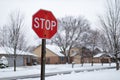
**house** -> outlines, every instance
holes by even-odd
[[[66,61],[64,56],[61,52],[60,54],[60,50],[58,46],[54,45],[46,45],[46,64],[61,64],[66,63]],[[34,49],[33,52],[36,56],[37,55],[38,58],[37,61],[40,65],[41,61],[41,50],[42,46],[40,45]]]
[[[102,52],[97,54],[93,57],[93,62],[96,63],[109,63],[113,62],[114,56],[111,54]]]
[[[71,47],[70,54],[73,59],[73,63],[74,62],[78,64],[83,62],[82,61],[84,62],[82,63],[90,63],[91,61],[91,51],[88,49],[84,47],[85,48],[77,47],[73,47],[72,49]]]
[[[36,56],[35,54],[29,52],[19,51],[21,50],[16,50],[16,66],[24,66],[31,65],[35,62]],[[13,48],[4,47],[0,47],[0,58],[5,57],[6,58],[8,62],[8,66],[10,66],[10,67],[14,65],[14,55],[13,50],[14,52]]]
[[[71,48],[70,53],[70,57],[72,57],[72,61],[70,62],[81,63],[81,58],[80,54],[81,56],[80,52],[81,54],[81,49],[76,47],[72,47],[74,48]]]

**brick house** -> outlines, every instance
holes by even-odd
[[[81,56],[80,58],[81,53],[80,55],[81,49],[80,48],[74,47],[72,48],[71,48],[70,52],[70,56],[71,56],[73,61],[71,62],[80,63],[81,63]]]
[[[70,53],[72,58],[73,57],[73,62],[74,62],[76,63],[79,64],[79,63],[82,63],[83,60],[83,63],[91,63],[93,61],[94,63],[109,62],[112,60],[112,55],[109,54],[106,54],[104,53],[104,54],[102,54],[102,55],[100,54],[101,53],[101,50],[99,48],[97,48],[94,50],[93,58],[92,58],[92,54],[93,53],[92,50],[89,49],[84,47],[84,48],[81,48],[81,47],[73,47],[73,48],[71,48]],[[100,55],[101,55],[101,56]]]
[[[72,59],[73,57],[73,62],[77,63],[78,64],[82,62],[82,59],[84,63],[90,63],[92,61],[91,56],[91,51],[90,50],[86,48],[83,50],[81,49],[83,48],[78,47],[75,47],[71,48],[70,52]]]
[[[60,50],[58,46],[52,45],[46,45],[46,64],[61,64],[66,63],[66,61],[64,55],[60,53]],[[36,56],[37,54],[38,59],[37,60],[38,63],[41,63],[41,47],[43,46],[40,45],[34,49],[33,52]]]
[[[95,55],[93,59],[94,63],[109,63],[113,62],[114,56],[114,55],[106,53],[102,52],[104,53],[99,53],[96,55]]]
[[[93,54],[93,59],[92,57],[92,53],[91,55],[92,51],[86,48],[83,50],[81,49],[83,48],[77,47],[72,47],[74,48],[71,48],[70,52],[72,58],[73,56],[73,62],[78,63],[76,64],[82,63],[83,60],[83,63],[91,63],[93,60],[93,63],[107,63],[114,62],[114,55],[102,52],[97,48],[95,50],[95,54]]]
[[[17,57],[16,58],[16,66],[23,66],[32,65],[34,62],[36,58],[36,55],[32,53],[28,52],[24,52],[24,51],[17,50],[16,53]],[[8,67],[9,65],[10,67],[14,65],[14,56],[13,49],[12,48],[8,48],[0,47],[0,58],[4,57],[3,56],[7,59],[8,63]]]

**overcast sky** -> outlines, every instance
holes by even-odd
[[[52,11],[53,13],[56,17],[56,18],[60,18],[66,16],[83,16],[90,21],[92,27],[95,28],[97,25],[98,27],[97,22],[97,16],[103,14],[105,5],[105,1],[107,0],[0,0],[0,26],[3,26],[6,22],[7,24],[8,15],[12,12],[16,10],[20,10],[25,16],[26,22],[28,28],[31,29],[32,19],[32,15],[40,9],[44,9]]]
[[[86,17],[89,21],[90,19],[91,24],[95,24],[94,22],[96,21],[97,17],[97,15],[99,15],[103,13],[104,12],[104,8],[105,0],[0,0],[0,25],[4,24],[7,20],[8,16],[12,11],[19,10],[23,13],[25,14],[26,19],[29,24],[31,24],[31,19],[33,14],[40,9],[46,9],[52,11],[54,15],[58,18],[70,15],[75,16],[81,16],[81,15]]]

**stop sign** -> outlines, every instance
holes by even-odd
[[[32,18],[32,28],[39,37],[45,39],[50,39],[53,35],[54,37],[54,35],[57,31],[57,27],[58,23],[57,25],[57,20],[54,16],[51,11],[43,10],[42,9],[40,10],[33,15]]]

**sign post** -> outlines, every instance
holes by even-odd
[[[46,56],[45,58],[46,52],[46,39],[42,39],[42,50],[41,54],[42,52],[41,57],[41,80],[45,80],[45,68]]]
[[[49,39],[53,37],[57,31],[57,25],[58,27],[57,22],[57,20],[54,16],[51,11],[49,11],[41,9],[42,10],[40,10],[33,15],[32,18],[32,28],[39,37],[40,38],[42,38],[42,42],[41,57],[41,80],[45,80],[45,65],[46,61],[45,63],[46,59],[46,39]]]

